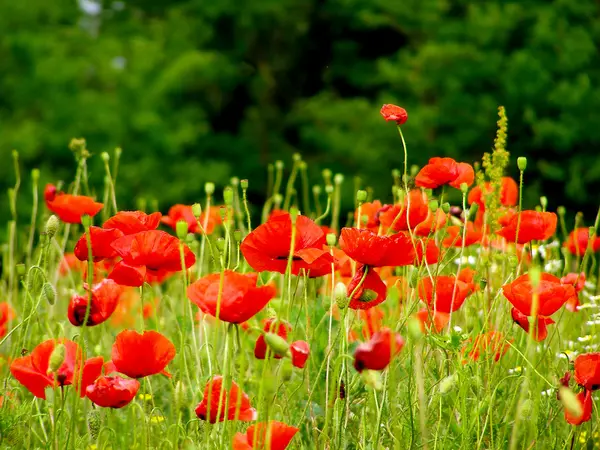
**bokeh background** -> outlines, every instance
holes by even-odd
[[[345,173],[348,187],[356,175],[382,199],[390,199],[391,169],[402,167],[402,147],[394,125],[383,121],[378,112],[382,103],[396,103],[408,109],[410,119],[403,128],[408,143],[410,164],[422,164],[434,154],[474,163],[493,146],[498,105],[505,105],[509,120],[510,175],[517,176],[516,156],[528,156],[526,205],[533,206],[542,192],[549,197],[549,209],[565,204],[572,211],[582,211],[590,224],[600,200],[600,3],[596,0],[487,0],[481,3],[464,0],[213,0],[54,0],[0,1],[0,11],[0,188],[4,191],[15,182],[10,157],[12,149],[20,151],[25,197],[31,168],[41,168],[42,182],[72,181],[76,166],[67,145],[72,137],[85,137],[93,154],[91,182],[100,191],[104,175],[98,153],[123,147],[117,190],[120,207],[135,207],[135,198],[155,198],[164,213],[172,203],[201,201],[206,180],[223,187],[232,176],[249,179],[252,202],[262,202],[266,181],[266,164],[281,158],[289,169],[293,152],[300,152],[308,163],[313,182],[318,182],[323,168]],[[8,201],[5,192],[0,199],[0,219],[8,218]]]

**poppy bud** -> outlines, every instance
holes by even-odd
[[[468,190],[469,186],[467,183],[461,183],[460,185],[460,189],[463,194],[466,194]]]
[[[92,217],[86,214],[85,214],[81,216],[81,223],[86,229],[92,226]]]
[[[329,168],[323,169],[322,174],[322,175],[326,182],[327,185],[328,183],[329,185],[332,174],[332,171]]]
[[[200,203],[194,203],[192,206],[192,212],[195,218],[199,218],[201,216],[202,210]]]
[[[320,185],[315,185],[312,187],[312,191],[314,195],[320,195],[322,190]]]
[[[101,415],[100,410],[96,409],[92,409],[88,414],[87,419],[87,424],[90,436],[94,442],[97,438],[101,428]]]
[[[344,175],[339,173],[334,175],[334,182],[336,185],[340,185],[343,183],[344,179]]]
[[[102,152],[101,155],[101,159],[106,163],[110,161],[110,155],[106,152]]]
[[[294,153],[292,157],[294,162],[298,162],[302,160],[302,158],[301,154],[296,152],[297,153]]]
[[[332,185],[326,185],[325,190],[325,192],[329,195],[331,195],[333,193],[334,189]]]
[[[275,168],[278,170],[282,170],[284,167],[284,162],[282,160],[279,160],[275,161]]]
[[[382,386],[381,376],[380,372],[373,370],[363,370],[361,373],[361,377],[365,385],[369,386],[375,390],[378,391],[382,389],[383,385]]]
[[[439,391],[441,395],[444,395],[449,392],[453,389],[457,382],[457,375],[456,373],[446,377],[440,382],[439,387]]]
[[[242,234],[241,230],[235,230],[233,233],[234,240],[237,242],[241,242],[242,238]]]
[[[248,189],[248,185],[249,185],[248,179],[243,179],[240,181],[240,185],[242,189],[243,191],[244,189],[244,191]]]
[[[518,157],[517,160],[517,165],[520,171],[522,172],[526,170],[527,164],[527,158],[525,157]]]
[[[280,356],[286,355],[289,351],[289,345],[287,341],[282,337],[275,333],[266,332],[264,336],[265,341],[268,346],[273,352],[276,355],[282,355]]]
[[[408,319],[407,324],[407,331],[409,336],[414,340],[418,340],[422,335],[423,334],[421,326],[421,322],[417,319],[413,317],[412,317]]]
[[[442,209],[445,214],[448,214],[450,211],[450,204],[448,202],[444,202],[441,206]]]
[[[230,184],[235,187],[239,186],[240,181],[239,178],[234,176],[230,178]]]
[[[60,224],[59,220],[56,215],[51,215],[48,219],[46,223],[45,230],[46,233],[50,239],[55,235],[58,230]]]
[[[220,253],[223,253],[225,248],[225,239],[221,237],[215,241],[215,245]]]
[[[338,308],[343,309],[347,307],[349,303],[349,299],[347,295],[347,289],[343,282],[338,282],[334,289],[334,297]]]
[[[548,204],[548,200],[546,196],[542,196],[541,198],[540,196],[540,205],[541,205],[543,210],[545,210]]]
[[[367,199],[367,192],[364,190],[358,190],[356,196],[357,202],[360,204],[364,203]]]
[[[558,206],[557,211],[557,212],[560,216],[564,216],[566,213],[566,208],[563,206]]]
[[[42,294],[46,300],[50,305],[54,305],[56,297],[56,291],[54,287],[51,283],[47,282],[43,284],[42,289]]]
[[[184,240],[187,236],[188,230],[188,225],[187,221],[183,220],[179,220],[176,224],[176,232],[177,236],[180,240]]]
[[[412,167],[411,168],[410,173],[412,177],[415,177],[418,173],[420,169],[420,167],[418,165],[414,164],[410,166]]]
[[[224,203],[228,206],[231,206],[233,203],[233,189],[230,187],[226,187],[223,192]]]
[[[40,173],[40,170],[36,168],[33,168],[31,172],[32,181],[36,184],[39,179]]]
[[[577,397],[570,388],[565,386],[561,386],[558,391],[560,400],[563,406],[568,413],[575,417],[581,417],[583,414],[583,409],[581,404]]]
[[[205,185],[205,193],[209,196],[210,196],[214,193],[215,189],[215,184],[211,182],[206,182]]]
[[[298,166],[300,170],[306,170],[307,168],[307,163],[304,161],[302,160],[298,162]]]
[[[292,224],[295,224],[298,216],[299,215],[299,211],[298,208],[294,207],[291,207],[289,211]]]
[[[400,178],[401,174],[400,170],[398,169],[392,169],[391,173],[393,178]]]
[[[82,138],[80,139],[76,138],[72,138],[69,144],[69,149],[74,153],[80,153],[84,151],[86,147],[86,140]]]
[[[279,206],[283,200],[283,196],[280,194],[275,194],[273,197],[274,204],[275,204],[278,208]]]
[[[48,372],[54,373],[58,370],[63,363],[65,359],[66,351],[66,346],[61,343],[54,347],[49,359],[48,368]]]
[[[439,206],[439,204],[438,200],[432,199],[434,200],[429,201],[429,209],[434,213],[438,210]]]
[[[326,236],[326,241],[328,246],[332,246],[332,247],[336,245],[337,239],[336,235],[333,233],[328,233]]]

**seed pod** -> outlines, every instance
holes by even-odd
[[[50,240],[54,235],[55,235],[58,230],[60,224],[59,220],[56,215],[51,215],[48,219],[46,223],[45,230],[46,233]]]
[[[180,240],[184,240],[187,236],[189,224],[184,220],[178,220],[176,224],[176,232],[177,236]]]
[[[282,337],[275,333],[266,332],[264,336],[265,341],[268,346],[273,352],[275,354],[281,356],[286,355],[289,351],[289,345],[287,341]]]
[[[47,282],[43,284],[42,289],[42,294],[45,299],[50,305],[54,305],[56,298],[56,291],[54,287],[51,283]]]
[[[96,441],[101,428],[101,412],[97,409],[93,409],[88,413],[87,420],[87,424],[90,435],[93,441]]]

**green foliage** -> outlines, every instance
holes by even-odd
[[[598,3],[592,0],[451,2],[447,0],[389,2],[381,0],[259,0],[241,6],[233,1],[206,2],[201,0],[104,2],[99,15],[82,12],[74,1],[1,2],[0,8],[0,93],[0,154],[6,162],[12,149],[18,149],[23,168],[41,168],[41,182],[72,179],[71,157],[66,145],[71,137],[85,136],[94,155],[121,146],[124,152],[118,178],[120,206],[135,207],[134,198],[143,192],[156,199],[163,210],[175,202],[200,200],[202,183],[209,180],[224,186],[232,175],[253,180],[249,194],[256,204],[266,188],[265,164],[276,159],[290,160],[293,153],[300,150],[315,175],[324,167],[357,175],[382,198],[388,193],[385,175],[402,164],[402,149],[396,133],[376,112],[382,103],[397,103],[409,110],[409,121],[402,127],[411,144],[411,164],[422,164],[433,155],[447,155],[471,163],[493,145],[496,106],[505,105],[511,128],[506,148],[513,154],[508,173],[517,176],[515,156],[528,156],[531,163],[525,182],[534,188],[524,205],[532,205],[542,191],[550,198],[549,210],[563,203],[585,211],[588,221],[593,217],[600,182],[600,164],[595,147],[600,141],[600,81]],[[11,164],[1,164],[0,187],[4,191],[15,183]],[[102,162],[96,156],[91,176],[97,190],[102,183]],[[0,218],[9,215],[7,201],[1,201]]]

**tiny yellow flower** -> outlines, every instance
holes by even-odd
[[[148,401],[152,399],[152,395],[148,394],[139,394],[138,397],[139,399],[144,401]]]
[[[163,416],[153,415],[155,416],[151,416],[150,421],[152,423],[160,423],[164,421],[165,420]]]

